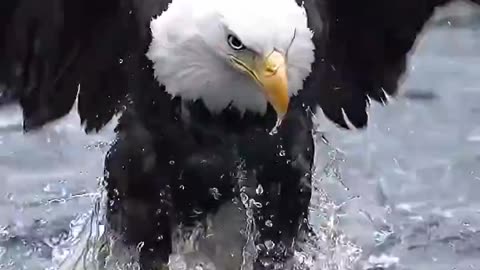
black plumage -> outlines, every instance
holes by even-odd
[[[319,105],[327,117],[341,127],[348,128],[342,109],[354,126],[361,128],[367,125],[368,96],[375,101],[386,102],[385,94],[395,95],[400,77],[404,73],[408,54],[413,47],[417,36],[437,6],[447,4],[448,0],[303,0],[308,13],[309,27],[314,31],[315,63],[302,91],[291,102],[289,112],[277,134],[270,136],[269,131],[277,118],[271,107],[264,117],[248,113],[242,118],[234,108],[228,108],[218,115],[212,115],[200,101],[187,102],[177,98],[172,99],[154,79],[151,63],[144,55],[151,40],[149,24],[152,17],[165,11],[171,0],[90,0],[76,1],[54,0],[2,0],[0,4],[0,83],[6,85],[3,95],[19,102],[23,110],[25,131],[37,128],[68,113],[78,93],[78,112],[87,132],[101,129],[117,112],[124,112],[116,129],[117,139],[105,159],[105,177],[109,200],[107,216],[111,230],[122,235],[125,242],[132,245],[142,242],[141,261],[144,269],[149,269],[159,262],[166,262],[171,251],[171,230],[178,224],[191,225],[216,211],[226,202],[238,197],[241,191],[262,204],[254,209],[254,217],[259,233],[255,241],[258,245],[270,240],[276,244],[274,249],[260,248],[255,269],[269,269],[259,261],[272,259],[281,262],[292,255],[292,244],[300,231],[308,231],[308,210],[311,193],[311,171],[313,160],[312,120],[309,108],[313,110]],[[241,163],[246,173],[246,181],[238,181],[236,175]],[[259,184],[264,192],[255,192]]]

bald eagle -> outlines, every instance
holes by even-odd
[[[371,100],[385,103],[388,96],[395,95],[399,79],[405,70],[406,60],[417,36],[436,8],[451,1],[445,0],[196,0],[45,0],[1,0],[0,5],[0,88],[4,96],[19,103],[23,110],[25,132],[34,130],[67,114],[78,96],[78,112],[86,132],[98,131],[118,113],[123,112],[116,129],[117,137],[105,160],[105,182],[109,201],[106,206],[109,230],[128,246],[142,243],[139,261],[144,270],[168,263],[169,255],[175,251],[176,232],[203,225],[205,234],[214,226],[213,238],[224,243],[212,249],[212,254],[224,253],[241,261],[241,253],[226,246],[221,230],[237,230],[228,214],[249,208],[254,226],[254,269],[287,269],[299,236],[309,231],[308,211],[311,194],[311,171],[313,164],[312,116],[318,109],[341,128],[364,128],[368,121],[367,108]]]

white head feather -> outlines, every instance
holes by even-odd
[[[312,34],[307,25],[307,17],[304,7],[291,0],[173,0],[166,11],[152,20],[150,25],[153,39],[146,56],[153,62],[154,74],[159,83],[164,85],[167,92],[174,96],[180,96],[184,99],[191,100],[202,99],[208,109],[213,112],[219,112],[231,104],[242,112],[248,110],[253,112],[264,113],[267,107],[267,101],[258,84],[248,76],[233,67],[230,63],[228,55],[232,50],[227,41],[228,34],[235,34],[247,48],[266,55],[274,49],[287,53],[287,68],[289,95],[295,95],[303,86],[303,82],[311,71],[311,65],[314,60],[314,46],[311,39]]]

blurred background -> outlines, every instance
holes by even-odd
[[[336,129],[319,115],[319,129],[329,141],[328,145],[318,141],[318,178],[316,182],[317,194],[314,200],[315,223],[335,236],[319,246],[323,259],[318,269],[398,269],[458,270],[480,270],[480,9],[461,3],[456,3],[438,12],[418,40],[416,48],[410,59],[408,71],[401,86],[401,96],[385,107],[375,104],[370,108],[370,125],[366,130],[353,132]],[[66,117],[35,132],[23,134],[21,127],[21,112],[15,105],[0,108],[0,269],[47,269],[53,267],[58,259],[64,258],[63,247],[75,244],[75,228],[88,220],[98,194],[98,178],[102,176],[104,155],[114,137],[113,130],[115,120],[98,134],[84,135],[75,110]]]

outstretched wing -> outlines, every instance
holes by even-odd
[[[369,99],[386,104],[387,95],[395,96],[400,78],[405,71],[407,58],[415,43],[416,38],[434,11],[435,7],[451,1],[447,0],[343,0],[312,0],[305,2],[309,18],[309,24],[315,33],[314,37],[316,46],[316,61],[311,75],[302,94],[304,102],[313,107],[319,105],[328,118],[343,128],[349,128],[346,119],[356,128],[361,128],[367,125],[368,117],[366,108],[369,104]]]
[[[166,9],[170,0],[84,0],[80,1],[60,0],[1,0],[0,5],[0,103],[15,100],[22,106],[24,117],[24,129],[30,130],[63,116],[69,112],[78,94],[80,118],[87,132],[100,129],[122,108],[128,94],[135,90],[138,70],[142,68],[140,58],[144,54],[149,42],[148,24],[152,16]],[[346,119],[357,128],[366,126],[368,119],[366,108],[370,99],[386,102],[386,94],[395,95],[400,78],[405,70],[407,57],[413,46],[418,35],[436,7],[451,0],[296,0],[306,6],[310,27],[315,31],[316,61],[311,75],[299,97],[310,107],[320,106],[327,117],[344,128],[349,128]]]
[[[137,57],[143,54],[144,47],[142,43],[148,31],[148,23],[154,12],[164,10],[170,0],[134,0],[83,0],[79,1],[63,0],[1,0],[0,5],[0,90],[5,102],[13,100],[19,102],[23,110],[24,130],[35,129],[68,113],[78,95],[78,112],[87,132],[100,129],[122,108],[130,91],[128,77],[131,70],[136,64]]]

